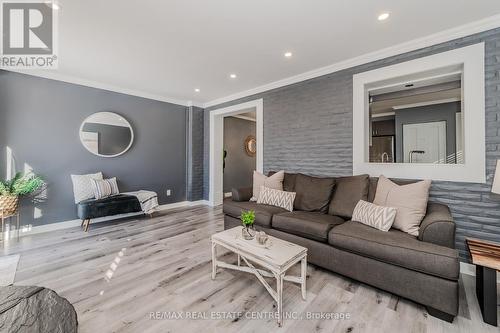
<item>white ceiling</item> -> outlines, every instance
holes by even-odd
[[[500,0],[424,0],[412,1],[390,0],[272,0],[162,0],[60,0],[59,23],[59,70],[34,74],[173,102],[202,104],[319,68],[489,17],[500,13]],[[388,20],[379,23],[377,16],[384,11],[391,12]],[[293,51],[293,57],[287,60],[283,55],[285,51]],[[237,73],[237,79],[229,79],[229,73]],[[195,88],[202,90],[196,94]]]

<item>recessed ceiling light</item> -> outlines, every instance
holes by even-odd
[[[387,19],[387,17],[388,19],[390,14],[386,12],[384,13],[383,13],[378,16],[378,20],[381,21],[383,21]]]
[[[288,58],[292,57],[293,53],[292,55],[292,52],[288,52],[284,53],[284,56]]]
[[[200,92],[200,89],[199,88],[195,88],[194,91],[196,92]]]
[[[230,74],[230,78],[233,79],[234,79],[238,76],[235,74]]]

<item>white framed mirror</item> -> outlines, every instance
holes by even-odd
[[[367,173],[373,176],[383,175],[394,178],[423,179],[485,183],[485,121],[484,42],[473,45],[353,75],[353,174]]]
[[[88,151],[95,155],[103,157],[116,157],[121,155],[128,151],[132,145],[134,140],[134,133],[131,125],[124,117],[112,112],[98,112],[89,116],[82,122],[79,133],[81,143]]]

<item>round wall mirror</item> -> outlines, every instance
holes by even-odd
[[[244,144],[245,150],[248,156],[255,156],[256,152],[256,140],[254,136],[248,136],[245,140]]]
[[[131,146],[133,142],[134,136],[133,130],[129,122],[123,117],[115,113],[109,112],[99,112],[93,114],[84,120],[80,128],[80,140],[84,147],[90,152],[96,155],[104,157],[115,157],[124,154]]]

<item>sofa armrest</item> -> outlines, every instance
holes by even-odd
[[[418,238],[421,241],[427,242],[455,249],[455,231],[456,227],[450,212],[449,207],[443,204],[429,202],[426,215],[423,220],[420,226]]]
[[[253,188],[251,187],[247,187],[249,188],[232,189],[232,200],[235,201],[241,202],[242,201],[249,201],[252,196],[253,190]]]

